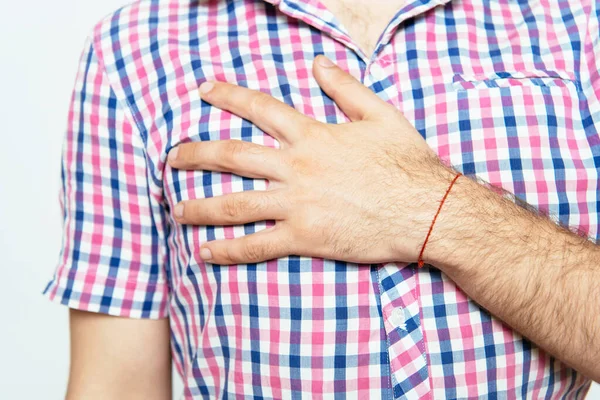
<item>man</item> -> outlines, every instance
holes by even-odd
[[[170,397],[170,353],[183,380],[187,398],[584,398],[592,379],[600,379],[599,285],[599,233],[600,101],[598,3],[511,3],[410,0],[402,2],[217,0],[208,2],[144,1],[123,8],[99,23],[87,41],[74,93],[63,160],[65,233],[61,262],[45,294],[71,308],[72,357],[68,399],[162,399]]]

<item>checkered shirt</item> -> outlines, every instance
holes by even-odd
[[[205,80],[225,81],[266,92],[312,118],[332,124],[349,121],[317,84],[310,70],[315,56],[323,53],[403,113],[437,154],[465,175],[476,176],[510,192],[564,224],[599,240],[600,202],[600,46],[599,1],[407,0],[382,33],[372,57],[363,53],[337,19],[317,0],[155,0],[135,2],[102,19],[87,36],[71,101],[63,152],[61,202],[64,218],[63,246],[55,273],[45,290],[46,296],[71,308],[134,318],[171,318],[173,360],[185,383],[184,398],[285,399],[441,399],[584,398],[591,381],[542,350],[480,307],[437,268],[404,263],[358,264],[295,255],[260,263],[229,266],[206,264],[198,255],[200,245],[209,240],[241,237],[274,225],[273,220],[234,226],[183,226],[176,223],[171,212],[176,202],[267,188],[268,181],[219,172],[173,170],[165,163],[168,150],[182,142],[237,139],[277,148],[278,142],[247,121],[202,102],[196,89]]]

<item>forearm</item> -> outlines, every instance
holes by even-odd
[[[600,379],[600,247],[554,223],[546,217],[533,213],[504,198],[466,177],[460,177],[455,184],[440,213],[425,253],[426,261],[444,272],[477,303],[551,354],[594,380]]]

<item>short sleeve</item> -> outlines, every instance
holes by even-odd
[[[141,134],[136,124],[131,122],[126,106],[117,99],[97,54],[90,35],[87,40],[81,57],[70,105],[67,130],[62,149],[60,203],[63,213],[63,232],[60,256],[53,277],[44,290],[45,296],[52,300],[76,309],[134,318],[161,318],[167,315],[168,294],[166,256],[166,244],[163,226],[164,215],[158,200],[151,193],[147,157]]]

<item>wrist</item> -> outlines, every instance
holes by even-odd
[[[444,204],[454,185],[458,179],[462,175],[460,172],[456,172],[453,178],[439,203],[438,208],[433,218],[422,246],[417,259],[417,264],[419,268],[424,267],[424,252],[425,250],[438,217]]]
[[[510,193],[488,184],[482,184],[469,177],[461,176],[454,185],[438,217],[424,255],[424,261],[448,273],[464,273],[480,269],[481,265],[492,267],[498,264],[528,264],[541,255],[535,251],[537,247],[545,247],[552,239],[552,224],[524,203],[520,206],[516,204],[521,202]]]
[[[441,209],[424,252],[423,258],[426,263],[433,265],[442,270],[457,269],[468,270],[477,266],[489,259],[491,255],[504,259],[513,255],[506,246],[497,246],[499,242],[492,239],[504,236],[501,231],[505,231],[509,235],[515,236],[526,233],[527,225],[516,235],[514,231],[519,223],[516,219],[507,220],[508,216],[505,209],[508,200],[502,198],[492,191],[467,176],[459,176],[448,195]],[[512,207],[519,208],[512,203]]]
[[[451,243],[442,239],[447,237],[446,233],[439,235],[438,230],[454,224],[446,213],[446,209],[450,208],[452,218],[456,215],[455,209],[457,201],[452,198],[456,187],[464,177],[460,176],[455,180],[459,172],[449,167],[436,156],[422,158],[411,164],[420,166],[418,170],[411,171],[410,178],[403,178],[406,182],[402,187],[403,193],[398,194],[404,198],[404,205],[396,210],[397,214],[393,219],[401,222],[392,227],[391,235],[394,239],[395,259],[404,262],[417,260],[423,250],[422,259],[425,263],[431,264],[439,258],[446,258],[447,248]],[[410,229],[407,234],[399,236],[398,232],[406,229]],[[452,207],[447,205],[452,201]]]

